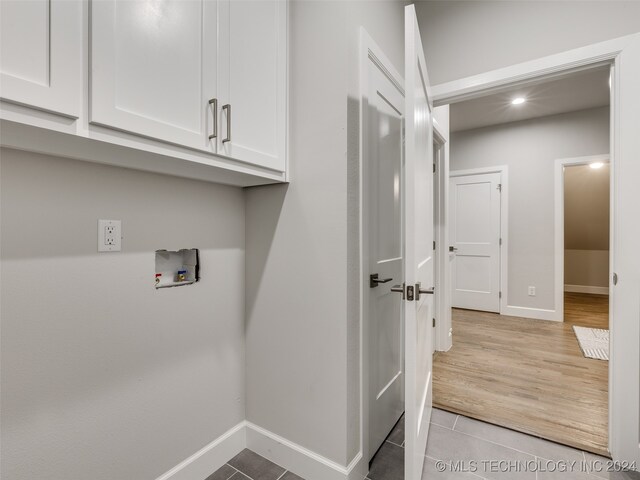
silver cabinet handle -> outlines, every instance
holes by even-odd
[[[394,279],[390,278],[380,279],[379,274],[375,273],[370,275],[370,288],[374,288],[378,286],[378,284],[385,283],[392,281]]]
[[[211,140],[216,138],[218,134],[218,118],[217,116],[218,102],[217,98],[212,98],[214,99],[209,100],[209,105],[213,105],[212,109],[213,111],[213,133],[207,137]]]
[[[230,104],[227,104],[223,105],[222,110],[227,112],[227,117],[226,115],[227,123],[227,137],[222,140],[222,143],[230,142],[231,140],[231,106]]]
[[[458,248],[454,246],[449,246],[449,252],[454,252],[458,251]]]

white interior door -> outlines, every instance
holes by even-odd
[[[405,123],[406,127],[405,160],[405,205],[404,224],[406,299],[404,312],[405,326],[405,480],[419,480],[422,475],[432,404],[432,346],[434,306],[434,297],[432,288],[434,284],[433,217],[433,122],[430,92],[423,50],[414,5],[405,6]]]
[[[455,250],[455,258],[453,263],[452,288],[452,307],[494,312],[500,312],[500,248],[501,212],[500,197],[501,173],[476,174],[475,175],[453,176],[450,180],[450,241]]]
[[[365,245],[368,261],[365,271],[368,308],[366,317],[369,341],[368,352],[369,378],[369,460],[373,457],[404,411],[404,360],[402,302],[401,296],[391,292],[391,286],[402,282],[403,272],[402,211],[402,184],[404,97],[397,81],[390,72],[394,68],[383,58],[379,58],[370,53],[363,73],[366,77],[367,93],[363,103],[363,127],[365,134],[363,145],[363,157],[366,186],[364,190],[364,200],[368,214],[368,228]],[[380,64],[385,65],[385,72],[380,68]]]

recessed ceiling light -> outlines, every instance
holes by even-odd
[[[590,168],[595,169],[603,168],[604,164],[603,162],[594,162],[590,164],[589,163]]]
[[[524,97],[516,97],[518,98],[514,98],[511,103],[514,105],[519,105],[525,103],[525,101],[526,101]]]

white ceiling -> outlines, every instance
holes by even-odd
[[[465,101],[451,105],[450,120],[450,128],[452,132],[472,129],[585,109],[605,106],[609,105],[609,69],[605,67],[577,73],[540,83],[512,88],[482,97]],[[526,103],[519,105],[512,105],[511,100],[517,97],[526,97]]]

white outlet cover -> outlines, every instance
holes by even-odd
[[[106,220],[100,219],[98,222],[98,252],[121,251],[121,220]]]

